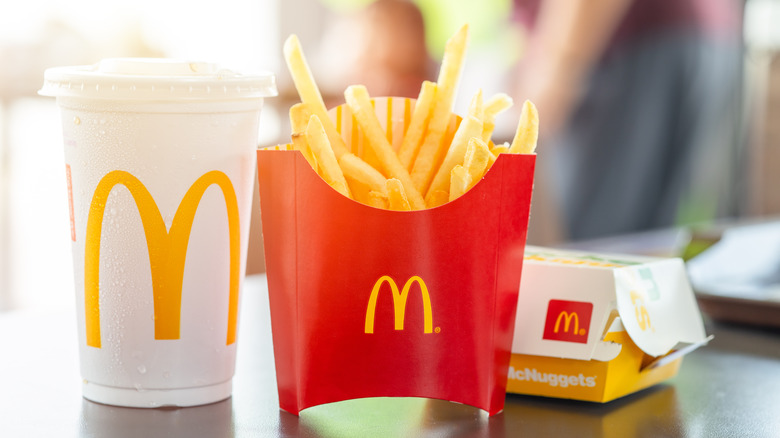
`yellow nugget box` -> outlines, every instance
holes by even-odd
[[[708,342],[699,310],[682,259],[582,253],[575,251],[526,246],[507,388],[507,392],[597,402],[606,402],[646,388],[676,375],[683,355]]]

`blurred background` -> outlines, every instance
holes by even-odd
[[[780,123],[780,77],[780,0],[603,1],[602,7],[581,8],[585,1],[313,0],[222,0],[219,4],[163,0],[106,1],[88,0],[32,0],[0,4],[0,310],[73,306],[73,282],[66,183],[59,115],[54,100],[37,96],[46,67],[91,64],[103,58],[128,56],[185,58],[215,62],[240,72],[275,71],[281,96],[268,100],[261,118],[260,145],[288,142],[287,109],[298,100],[280,53],[284,38],[297,33],[329,105],[341,104],[343,88],[352,83],[365,83],[372,95],[416,96],[422,79],[435,80],[446,40],[464,23],[470,24],[471,38],[454,111],[463,114],[473,93],[480,87],[487,96],[506,91],[518,105],[527,98],[538,105],[542,128],[529,243],[547,245],[660,228],[730,219],[770,217],[780,213]],[[263,271],[262,244],[256,203],[248,265],[249,273]],[[494,140],[511,140],[519,114],[510,111],[498,119]],[[647,7],[652,1],[668,8]]]

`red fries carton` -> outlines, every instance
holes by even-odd
[[[601,402],[606,402],[646,388],[676,375],[683,355],[708,342],[699,310],[681,259],[622,255],[597,254],[528,246],[526,252],[523,280],[518,308],[507,392]]]
[[[258,150],[258,173],[272,326],[280,407],[293,414],[314,405],[366,397],[422,397],[448,400],[478,407],[493,415],[503,410],[533,181],[535,156],[502,154],[481,181],[459,199],[436,208],[406,212],[383,210],[363,205],[337,193],[320,178],[297,150]],[[401,101],[399,118],[387,117],[388,123],[408,123],[409,101]],[[342,135],[354,151],[356,135],[339,120]]]

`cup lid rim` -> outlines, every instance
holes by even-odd
[[[274,74],[268,71],[262,71],[247,75],[223,68],[214,63],[166,58],[106,58],[95,64],[57,67],[50,68],[45,71],[43,87],[39,91],[39,95],[55,97],[75,97],[101,99],[134,100],[154,99],[173,100],[213,100],[259,98],[276,96],[277,92]]]

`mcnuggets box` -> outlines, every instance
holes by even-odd
[[[535,155],[501,154],[482,180],[460,198],[436,208],[412,211],[393,211],[369,207],[337,193],[314,171],[298,150],[258,150],[258,176],[273,338],[280,408],[294,414],[314,405],[366,397],[421,397],[448,400],[481,408],[492,415],[503,409],[533,181]],[[383,123],[406,125],[414,102],[402,99],[377,99],[376,110]],[[333,116],[346,142],[356,152],[362,140],[348,113]]]
[[[676,375],[682,356],[708,341],[698,307],[681,259],[595,254],[528,246],[526,250],[507,387],[507,392],[601,402],[606,402],[653,385]]]

